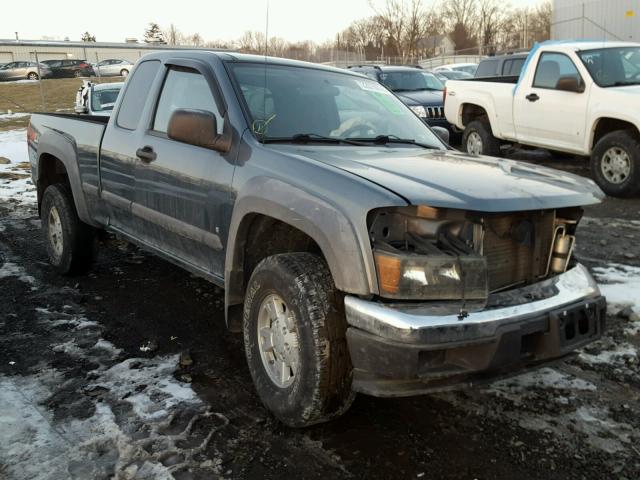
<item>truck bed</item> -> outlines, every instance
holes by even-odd
[[[45,142],[50,145],[55,145],[56,150],[70,159],[77,159],[80,180],[81,184],[97,188],[99,179],[98,170],[98,154],[102,139],[109,117],[60,113],[36,113],[31,116],[31,127],[39,132],[38,142]],[[29,145],[29,154],[34,178],[36,182],[39,174],[37,170],[38,159],[37,145]]]

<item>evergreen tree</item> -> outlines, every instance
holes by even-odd
[[[83,33],[81,39],[84,42],[96,42],[96,37],[88,32],[89,31],[87,31]]]
[[[146,43],[155,43],[166,44],[164,36],[158,24],[153,22],[150,22],[148,27],[145,31],[144,35],[144,39]]]

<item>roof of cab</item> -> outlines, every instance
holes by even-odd
[[[270,56],[238,53],[234,52],[199,50],[180,50],[178,51],[169,51],[155,52],[145,55],[140,59],[156,59],[165,60],[173,58],[197,58],[204,59],[208,57],[215,56],[226,62],[245,62],[275,65],[291,66],[295,67],[310,68],[331,72],[361,76],[355,72],[351,72],[345,69],[315,63]]]

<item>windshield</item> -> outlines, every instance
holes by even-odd
[[[120,86],[111,88],[98,90],[94,90],[92,95],[91,106],[92,111],[96,112],[107,111],[112,111],[116,101],[121,88]]]
[[[444,84],[432,74],[417,70],[415,71],[397,71],[385,72],[380,75],[381,82],[393,91],[397,92],[406,91],[435,90],[444,90]]]
[[[594,81],[601,87],[608,87],[640,84],[640,47],[634,46],[629,47],[607,48],[578,52],[579,57],[589,72]]]
[[[399,139],[408,139],[440,149],[445,148],[441,142],[422,121],[393,94],[377,82],[364,77],[309,68],[251,63],[230,63],[231,70],[240,88],[250,114],[252,130],[263,141],[278,138],[289,138],[301,134],[329,137],[333,139],[374,139],[380,136],[387,136]]]

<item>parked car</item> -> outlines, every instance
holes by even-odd
[[[96,84],[90,81],[85,80],[77,92],[74,111],[80,114],[85,114],[99,116],[110,116],[124,82],[119,82]]]
[[[519,76],[522,68],[529,53],[518,53],[516,54],[509,54],[489,57],[482,60],[479,64],[474,76],[475,78],[505,76]]]
[[[444,84],[451,79],[458,80],[462,80],[472,78],[474,76],[470,74],[463,71],[449,70],[441,70],[432,72],[435,76],[441,80]]]
[[[117,59],[108,59],[100,62],[95,65],[94,68],[95,71],[98,76],[119,76],[126,77],[129,73],[133,67],[133,63],[127,60]]]
[[[52,76],[56,78],[73,77],[88,77],[96,75],[93,68],[86,60],[79,60],[63,59],[61,60],[46,60],[42,62],[48,65],[52,72]]]
[[[500,77],[448,82],[445,106],[446,118],[464,132],[462,148],[466,151],[475,154],[499,155],[502,141],[545,148],[550,150],[591,157],[591,171],[598,185],[607,193],[614,196],[628,196],[640,193],[640,114],[637,107],[640,90],[640,44],[619,42],[569,42],[565,43],[545,43],[531,52],[525,68],[518,77]]]
[[[222,52],[180,50],[149,53],[134,68],[110,117],[33,114],[27,132],[29,157],[49,262],[63,275],[88,269],[94,256],[96,230],[106,229],[225,289],[226,325],[243,336],[248,367],[261,401],[285,424],[301,427],[332,419],[346,411],[357,392],[379,396],[406,396],[470,385],[561,357],[601,336],[606,304],[589,272],[571,254],[583,206],[599,202],[603,194],[589,179],[548,168],[499,159],[477,157],[450,150],[401,100],[376,81],[351,71],[289,60]]]
[[[39,65],[35,62],[27,61],[17,61],[8,63],[0,67],[0,81],[6,81],[26,79],[33,80],[37,80],[40,78],[46,78],[52,75],[51,71],[48,66],[41,62]]]
[[[433,74],[425,71],[418,67],[400,66],[379,66],[360,65],[348,67],[352,71],[361,73],[383,84],[397,95],[415,113],[430,125],[443,127],[448,129],[449,125],[444,117],[443,96],[444,84]]]
[[[443,65],[432,68],[434,72],[445,71],[461,71],[469,74],[474,75],[478,65],[477,63],[455,63],[451,64]]]

